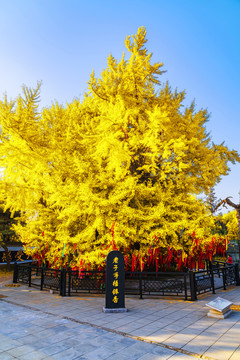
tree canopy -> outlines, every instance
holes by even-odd
[[[89,82],[89,89],[82,102],[77,99],[63,107],[57,103],[40,111],[38,103],[40,91],[40,84],[34,89],[23,88],[23,92],[14,103],[6,98],[0,104],[1,141],[0,146],[0,165],[4,170],[1,186],[1,199],[11,211],[21,210],[21,222],[14,228],[25,244],[26,252],[41,261],[46,260],[57,266],[66,264],[79,266],[84,264],[101,265],[110,247],[145,254],[151,245],[166,249],[170,247],[188,254],[192,244],[191,234],[197,230],[200,237],[209,235],[206,230],[211,220],[203,201],[196,197],[199,193],[207,192],[229,172],[229,162],[240,161],[238,153],[224,145],[213,144],[205,127],[208,116],[207,110],[196,110],[193,102],[188,108],[183,106],[185,92],[172,91],[169,84],[160,84],[163,63],[151,64],[151,55],[145,47],[147,31],[141,26],[136,35],[127,37],[125,43],[129,56],[127,61],[124,54],[119,63],[111,54],[107,61],[107,67],[98,79],[92,73]]]

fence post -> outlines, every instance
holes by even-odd
[[[62,282],[63,286],[63,295],[61,296],[66,296],[66,270],[64,267],[63,272],[63,284]]]
[[[70,269],[68,272],[68,296],[71,296],[71,278],[72,272]]]
[[[210,271],[211,278],[211,282],[212,292],[214,295],[216,293],[215,290],[214,275],[214,271],[212,268]]]
[[[62,296],[66,296],[66,271],[65,267],[62,271],[61,269],[60,280],[60,295]]]
[[[240,285],[239,270],[239,265],[237,262],[235,265],[235,273],[236,285],[239,286]]]
[[[195,283],[195,274],[192,270],[190,271],[189,272],[190,287],[191,297],[191,301],[193,301],[197,300],[196,288]]]
[[[31,265],[29,265],[28,268],[28,286],[31,287],[31,272],[32,268],[31,270]]]
[[[186,278],[187,274],[184,274],[184,283],[185,297],[185,301],[187,301],[187,282]]]
[[[226,272],[225,263],[223,269],[222,267],[223,281],[223,287],[225,291],[226,289]]]
[[[18,266],[17,262],[14,262],[14,268],[13,279],[13,283],[17,283],[18,279]]]
[[[143,299],[142,294],[142,272],[140,272],[139,283],[140,297],[140,299]]]
[[[209,261],[207,258],[205,261],[205,270],[207,270],[208,272],[209,268]]]
[[[44,270],[45,269],[41,268],[41,284],[40,289],[43,290],[44,278]]]

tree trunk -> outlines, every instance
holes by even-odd
[[[239,230],[238,239],[238,244],[239,258],[240,261],[240,209],[238,209],[240,208],[236,209],[237,214],[238,226],[238,232]]]
[[[238,228],[239,232],[238,239],[240,242],[240,209],[236,209],[237,215],[238,224]]]
[[[11,263],[10,265],[11,259],[9,253],[8,247],[4,244],[2,244],[3,249],[4,247],[6,258],[7,266],[7,270],[10,271],[11,269],[11,265],[10,267]]]

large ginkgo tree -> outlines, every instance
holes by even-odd
[[[146,31],[142,26],[135,35],[127,37],[125,43],[129,56],[123,55],[119,63],[111,54],[107,61],[107,66],[98,79],[91,73],[88,90],[83,101],[77,100],[63,107],[57,103],[40,111],[38,104],[40,84],[34,89],[23,88],[23,93],[14,103],[5,98],[0,104],[1,141],[0,146],[0,165],[4,170],[1,182],[1,199],[5,204],[5,208],[14,211],[21,210],[21,220],[15,229],[25,245],[25,251],[41,263],[46,261],[52,266],[77,266],[82,268],[102,265],[109,250],[118,249],[124,252],[127,265],[129,256],[133,256],[133,263],[137,258],[143,261],[154,250],[161,248],[166,252],[173,249],[184,258],[191,255],[194,231],[201,237],[206,237],[212,219],[204,204],[196,195],[209,191],[229,170],[229,161],[233,163],[240,160],[236,151],[230,151],[226,146],[212,143],[205,127],[208,115],[206,110],[196,111],[194,105],[183,107],[185,92],[172,91],[168,84],[161,85],[162,63],[151,64],[151,54],[145,49]]]

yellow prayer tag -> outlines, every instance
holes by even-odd
[[[113,282],[113,286],[116,287],[118,287],[118,280],[114,280]]]
[[[114,296],[112,301],[115,303],[118,303],[118,299],[119,300],[117,296],[116,295]]]
[[[116,257],[113,259],[113,263],[118,264],[118,257]]]

